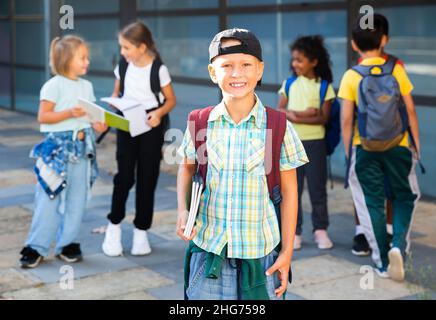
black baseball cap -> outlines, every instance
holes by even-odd
[[[215,35],[209,46],[209,57],[210,63],[216,56],[234,53],[241,53],[248,54],[254,56],[262,62],[262,51],[260,43],[256,36],[250,31],[246,29],[237,28],[233,28],[222,31]],[[242,44],[223,48],[221,46],[221,39],[234,39],[239,40]]]

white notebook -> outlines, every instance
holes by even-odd
[[[184,237],[189,237],[192,232],[198,212],[201,196],[203,190],[204,184],[201,176],[198,171],[192,178],[192,186],[191,197],[190,208],[187,223],[184,232]]]

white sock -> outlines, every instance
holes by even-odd
[[[355,235],[364,234],[363,229],[364,228],[360,225],[356,225]]]

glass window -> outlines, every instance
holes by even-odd
[[[228,21],[229,28],[237,27],[251,30],[258,38],[261,43],[262,49],[262,55],[265,66],[264,74],[262,80],[265,83],[276,83],[279,81],[277,60],[278,40],[277,26],[278,22],[277,18],[277,14],[243,14],[239,15],[230,15]]]
[[[10,5],[9,7],[10,2],[8,1],[0,1],[0,16],[5,16],[9,15],[10,11]]]
[[[35,70],[20,68],[15,68],[16,82],[16,109],[18,110],[36,113],[39,107],[39,98],[40,90],[46,79],[45,76],[45,71],[41,70]]]
[[[343,74],[347,69],[347,60],[346,56],[347,50],[347,37],[346,32],[347,28],[346,15],[346,11],[321,11],[323,12],[286,13],[282,15],[282,27],[281,31],[282,35],[282,40],[280,44],[281,60],[281,66],[280,71],[282,80],[290,75],[290,60],[291,54],[289,48],[289,44],[293,42],[298,36],[307,35],[319,34],[323,36],[325,40],[325,44],[331,57],[334,81],[334,86],[338,87]]]
[[[332,0],[252,0],[248,1],[244,0],[228,0],[229,2],[229,6],[250,6],[261,5],[282,4],[289,4],[287,3],[296,4],[317,3],[328,2],[332,2]],[[339,0],[344,2],[346,1],[344,0]]]
[[[93,1],[85,0],[68,0],[64,1],[64,5],[72,5],[75,14],[100,13],[111,13],[119,11],[119,6],[120,0],[91,0]]]
[[[0,21],[0,43],[2,44],[2,48],[0,51],[0,61],[3,62],[9,62],[10,60],[11,47],[10,46],[11,44],[10,37],[11,30],[9,21]]]
[[[267,91],[263,91],[262,92],[261,87],[256,90],[256,94],[257,94],[259,98],[262,102],[264,106],[267,106],[275,109],[278,104],[278,100],[279,96],[274,92]]]
[[[90,81],[93,85],[94,91],[95,97],[96,95],[97,103],[100,105],[106,107],[107,105],[99,100],[100,98],[105,97],[111,96],[114,86],[115,76],[113,77],[105,77],[99,76],[87,75],[85,78]]]
[[[117,33],[119,29],[119,23],[117,19],[95,19],[91,20],[77,19],[75,21],[75,30],[66,30],[65,33],[69,33],[76,34],[83,37],[90,45],[90,58],[91,56],[90,70],[95,70],[112,71],[119,58],[119,50],[118,46]]]
[[[45,65],[48,60],[46,61],[45,53],[47,49],[46,48],[44,34],[44,26],[42,22],[29,22],[16,22],[16,62],[24,64]]]
[[[385,51],[395,55],[404,61],[407,72],[415,88],[413,94],[430,95],[435,95],[436,89],[436,36],[434,32],[436,25],[436,21],[434,18],[436,15],[436,4],[429,6],[420,6],[393,8],[384,8],[377,11],[383,14],[388,18],[390,26],[390,39]],[[403,23],[406,21],[413,21],[413,23]]]
[[[172,83],[177,100],[177,104],[170,114],[172,128],[177,128],[185,131],[187,123],[187,119],[189,112],[195,109],[218,104],[220,101],[220,94],[217,86],[210,86],[192,85],[176,83]]]
[[[185,9],[190,8],[188,9],[199,8],[209,8],[218,6],[218,0],[138,0],[138,10],[145,10],[168,9]]]
[[[416,170],[421,191],[424,194],[436,197],[436,190],[434,187],[434,176],[427,173],[430,172],[435,172],[436,168],[436,162],[432,160],[436,158],[436,144],[434,143],[435,131],[434,127],[436,122],[436,107],[429,107],[417,106],[417,112],[420,130],[420,140],[422,148],[421,155],[422,161],[426,168],[427,174],[422,175],[420,169],[417,165]]]
[[[44,0],[16,0],[14,1],[15,5],[15,14],[18,15],[43,15],[44,13]]]
[[[208,48],[213,36],[218,32],[218,17],[212,16],[204,16],[200,17],[172,17],[150,18],[143,19],[143,22],[150,28],[164,62],[169,68],[170,74],[175,75],[202,78],[209,78],[207,67],[209,62],[208,57]]]
[[[2,107],[11,108],[11,97],[10,95],[11,91],[11,87],[10,83],[11,79],[11,69],[7,67],[0,66],[0,106]]]

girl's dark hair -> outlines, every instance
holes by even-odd
[[[162,61],[160,55],[158,51],[151,32],[149,28],[141,22],[135,22],[126,26],[120,31],[119,35],[130,42],[136,46],[140,46],[141,44],[145,44],[149,50],[153,53],[156,59]]]
[[[291,53],[295,50],[299,51],[305,55],[308,59],[312,61],[316,59],[318,62],[314,69],[315,76],[332,83],[333,81],[333,77],[331,69],[331,63],[330,56],[327,50],[324,45],[324,40],[322,36],[318,35],[313,35],[311,36],[303,36],[296,39],[290,46]],[[292,63],[291,59],[290,67],[295,75],[295,70],[293,70]]]

